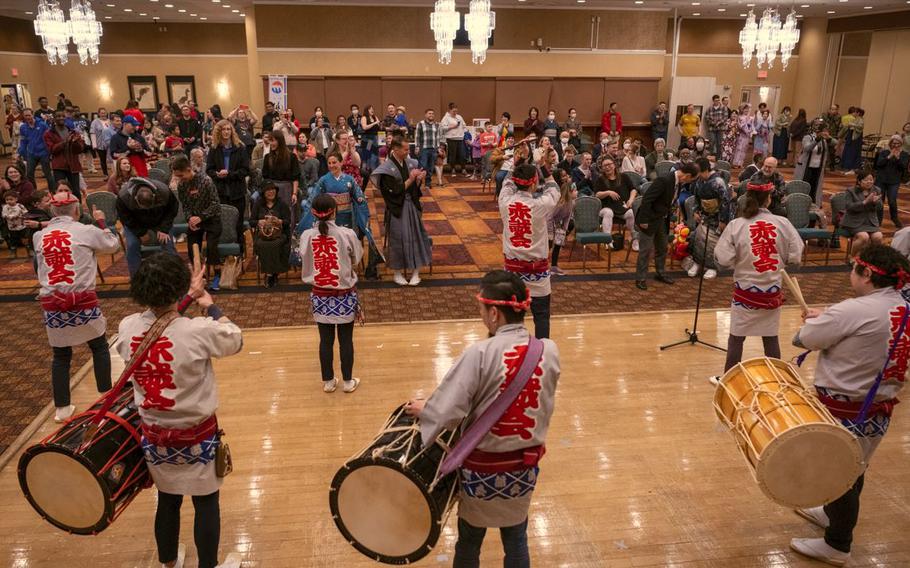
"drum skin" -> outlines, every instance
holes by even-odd
[[[404,414],[401,406],[391,416],[385,427],[374,441],[341,467],[333,478],[329,494],[329,504],[336,525],[346,540],[361,553],[379,562],[398,565],[413,563],[430,553],[438,540],[457,485],[456,473],[449,474],[430,489],[445,452],[438,444],[420,453],[420,435],[414,419]],[[440,436],[452,440],[454,433],[446,432]]]
[[[862,450],[856,438],[836,421],[811,392],[803,387],[795,368],[784,361],[771,358],[756,358],[745,361],[730,369],[722,378],[714,397],[715,411],[722,422],[729,426],[740,450],[750,466],[761,489],[773,502],[792,508],[804,508],[824,505],[840,497],[850,488],[864,469]]]

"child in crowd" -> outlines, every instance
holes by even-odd
[[[172,126],[169,130],[164,142],[164,155],[171,156],[178,153],[184,153],[183,139],[179,135],[177,126]]]
[[[445,186],[443,174],[444,167],[447,162],[447,146],[444,140],[439,145],[437,152],[437,157],[435,166],[435,170],[438,178],[438,186],[443,187]]]
[[[396,115],[394,121],[396,125],[405,129],[409,129],[409,123],[405,113],[407,108],[403,106],[398,106],[396,110]],[[406,134],[406,130],[404,133]]]
[[[554,179],[560,186],[560,196],[556,207],[551,214],[548,223],[548,235],[552,251],[552,256],[550,272],[554,275],[564,275],[565,273],[558,265],[561,248],[565,243],[566,237],[574,229],[574,208],[577,197],[577,190],[569,175],[562,169],[557,168],[553,172]]]
[[[26,207],[18,202],[18,194],[12,191],[7,191],[4,195],[4,203],[2,207],[2,217],[7,227],[8,241],[8,245],[11,257],[15,257],[17,253],[17,247],[21,244],[24,237],[26,228],[24,222],[27,211]]]
[[[473,168],[470,180],[474,181],[478,179],[478,174],[480,170],[483,153],[481,145],[480,134],[479,132],[473,135],[470,144]],[[466,133],[466,137],[471,135]]]

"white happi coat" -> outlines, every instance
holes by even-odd
[[[906,328],[890,361],[885,365],[889,350],[899,328],[907,303],[899,291],[893,288],[882,288],[860,297],[845,300],[830,307],[819,317],[807,319],[798,333],[796,342],[808,349],[820,351],[813,382],[820,392],[838,400],[863,402],[879,373],[885,367],[883,379],[876,393],[875,401],[894,399],[904,386],[910,357],[910,323]],[[888,427],[891,418],[883,416],[868,417],[863,425],[841,418],[842,423],[857,436],[865,451],[867,463]]]
[[[94,291],[97,268],[96,254],[111,254],[119,250],[119,239],[113,232],[90,225],[85,225],[65,215],[52,218],[47,227],[32,236],[36,259],[41,296],[47,296],[57,292],[65,294]],[[89,309],[66,311],[44,311],[44,318],[49,342],[52,347],[66,347],[81,344],[103,335],[106,331],[106,321],[99,306]]]
[[[211,359],[235,354],[242,348],[242,331],[233,323],[221,323],[209,317],[179,317],[173,321],[150,349],[146,360],[133,374],[134,399],[143,423],[171,429],[186,429],[196,426],[215,414],[218,404],[217,389]],[[142,448],[153,479],[159,491],[181,495],[208,495],[218,490],[223,481],[215,475],[215,452],[219,444],[218,436],[214,435],[200,443],[189,447],[166,448],[149,444],[143,435]],[[129,359],[156,318],[152,311],[129,315],[120,322],[117,349],[124,362]]]
[[[463,419],[465,429],[473,423],[499,395],[517,374],[521,354],[525,353],[530,335],[523,324],[509,324],[499,327],[495,336],[469,346],[454,364],[427,402],[420,416],[419,426],[424,445],[432,443],[442,430],[456,428]],[[560,373],[558,348],[552,340],[542,339],[544,346],[543,356],[536,370],[520,395],[499,421],[477,446],[477,450],[496,453],[509,452],[544,444],[555,401],[555,392]],[[520,524],[526,519],[538,471],[537,467],[503,474],[482,474],[461,468],[461,497],[459,515],[472,525],[480,527],[500,527]]]
[[[358,278],[355,268],[363,256],[362,244],[352,229],[336,225],[334,221],[329,221],[327,235],[320,235],[317,225],[305,231],[300,238],[300,256],[302,260],[302,281],[317,288],[333,290],[350,290],[346,293],[338,296],[322,296],[311,292],[311,300],[314,318],[317,323],[338,324],[348,323],[354,320],[358,306],[358,297],[355,288]]]
[[[804,245],[800,236],[788,219],[774,215],[766,209],[761,209],[755,217],[749,219],[738,217],[727,225],[714,249],[715,260],[720,267],[734,269],[734,285],[743,290],[762,292],[774,292],[781,289],[782,277],[780,270],[800,263]],[[730,334],[738,336],[776,336],[779,332],[780,309],[753,309],[733,300],[731,311]]]
[[[547,261],[549,250],[547,224],[559,200],[559,186],[553,181],[545,182],[540,189],[540,193],[535,194],[519,189],[511,178],[504,181],[498,202],[503,226],[502,246],[505,258],[531,262]],[[545,297],[551,294],[550,273],[549,269],[537,274],[517,272],[526,284],[532,297]]]

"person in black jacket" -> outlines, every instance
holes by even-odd
[[[673,280],[664,274],[667,253],[669,226],[668,220],[678,185],[692,183],[699,174],[699,167],[692,163],[684,163],[673,173],[655,179],[643,196],[641,204],[635,219],[639,232],[639,253],[636,274],[636,287],[642,290],[647,290],[646,277],[648,264],[653,250],[656,273],[655,279],[666,284],[674,284]]]
[[[220,203],[234,206],[238,211],[236,233],[243,253],[246,243],[243,234],[243,224],[246,211],[247,183],[246,179],[249,174],[250,166],[248,155],[243,144],[230,121],[226,120],[221,120],[213,127],[211,147],[207,157],[206,172],[213,182],[217,190]]]
[[[177,255],[173,240],[169,234],[178,211],[178,199],[164,183],[146,178],[134,177],[125,183],[121,188],[116,205],[119,219],[122,225],[126,246],[126,260],[131,277],[137,271],[141,263],[141,240],[148,235],[148,244],[159,245],[167,252]]]
[[[183,139],[185,152],[188,156],[191,150],[196,147],[201,147],[203,134],[201,124],[198,119],[193,117],[189,106],[185,104],[181,106],[181,115],[177,122],[179,136]]]
[[[876,174],[875,184],[882,190],[883,195],[887,198],[890,217],[897,230],[901,229],[903,225],[899,217],[897,198],[902,177],[907,174],[910,160],[910,154],[902,150],[903,141],[900,135],[893,135],[889,141],[888,149],[882,150],[876,155],[874,166]]]

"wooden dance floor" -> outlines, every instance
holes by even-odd
[[[693,314],[685,312],[555,318],[552,327],[561,352],[563,370],[545,458],[531,511],[529,537],[533,565],[540,567],[710,566],[719,567],[817,566],[789,551],[789,538],[820,535],[821,531],[763,497],[729,436],[718,426],[711,404],[713,391],[705,377],[722,369],[723,353],[690,345],[659,353],[657,345],[680,339]],[[236,468],[222,488],[222,554],[241,551],[245,567],[362,567],[376,565],[345,543],[329,515],[328,488],[332,476],[346,459],[368,444],[393,408],[414,394],[428,395],[460,352],[487,332],[475,321],[371,326],[355,330],[356,375],[364,380],[356,394],[323,394],[319,379],[315,328],[259,330],[246,332],[242,353],[216,363],[221,403],[218,416],[233,450]],[[0,474],[0,565],[16,567],[125,568],[157,566],[153,530],[155,491],[145,490],[110,529],[95,537],[67,535],[40,519],[27,504],[18,487],[14,460]],[[851,566],[910,566],[910,475],[910,403],[897,406],[892,428],[877,452],[867,477]],[[451,566],[455,537],[453,515],[436,549],[419,566]],[[724,343],[730,314],[720,311],[703,313],[702,339]],[[192,506],[187,500],[183,510],[182,541],[188,545],[188,566],[196,566],[192,535]],[[485,543],[482,566],[501,566],[499,535],[491,530]],[[790,308],[784,312],[782,335],[786,359],[797,353],[786,344],[798,325],[798,312]],[[81,411],[95,396],[91,376],[77,386],[74,399]],[[746,356],[758,356],[761,342],[749,339]],[[36,441],[55,428],[49,422],[33,437]],[[812,356],[802,378],[811,379]]]

